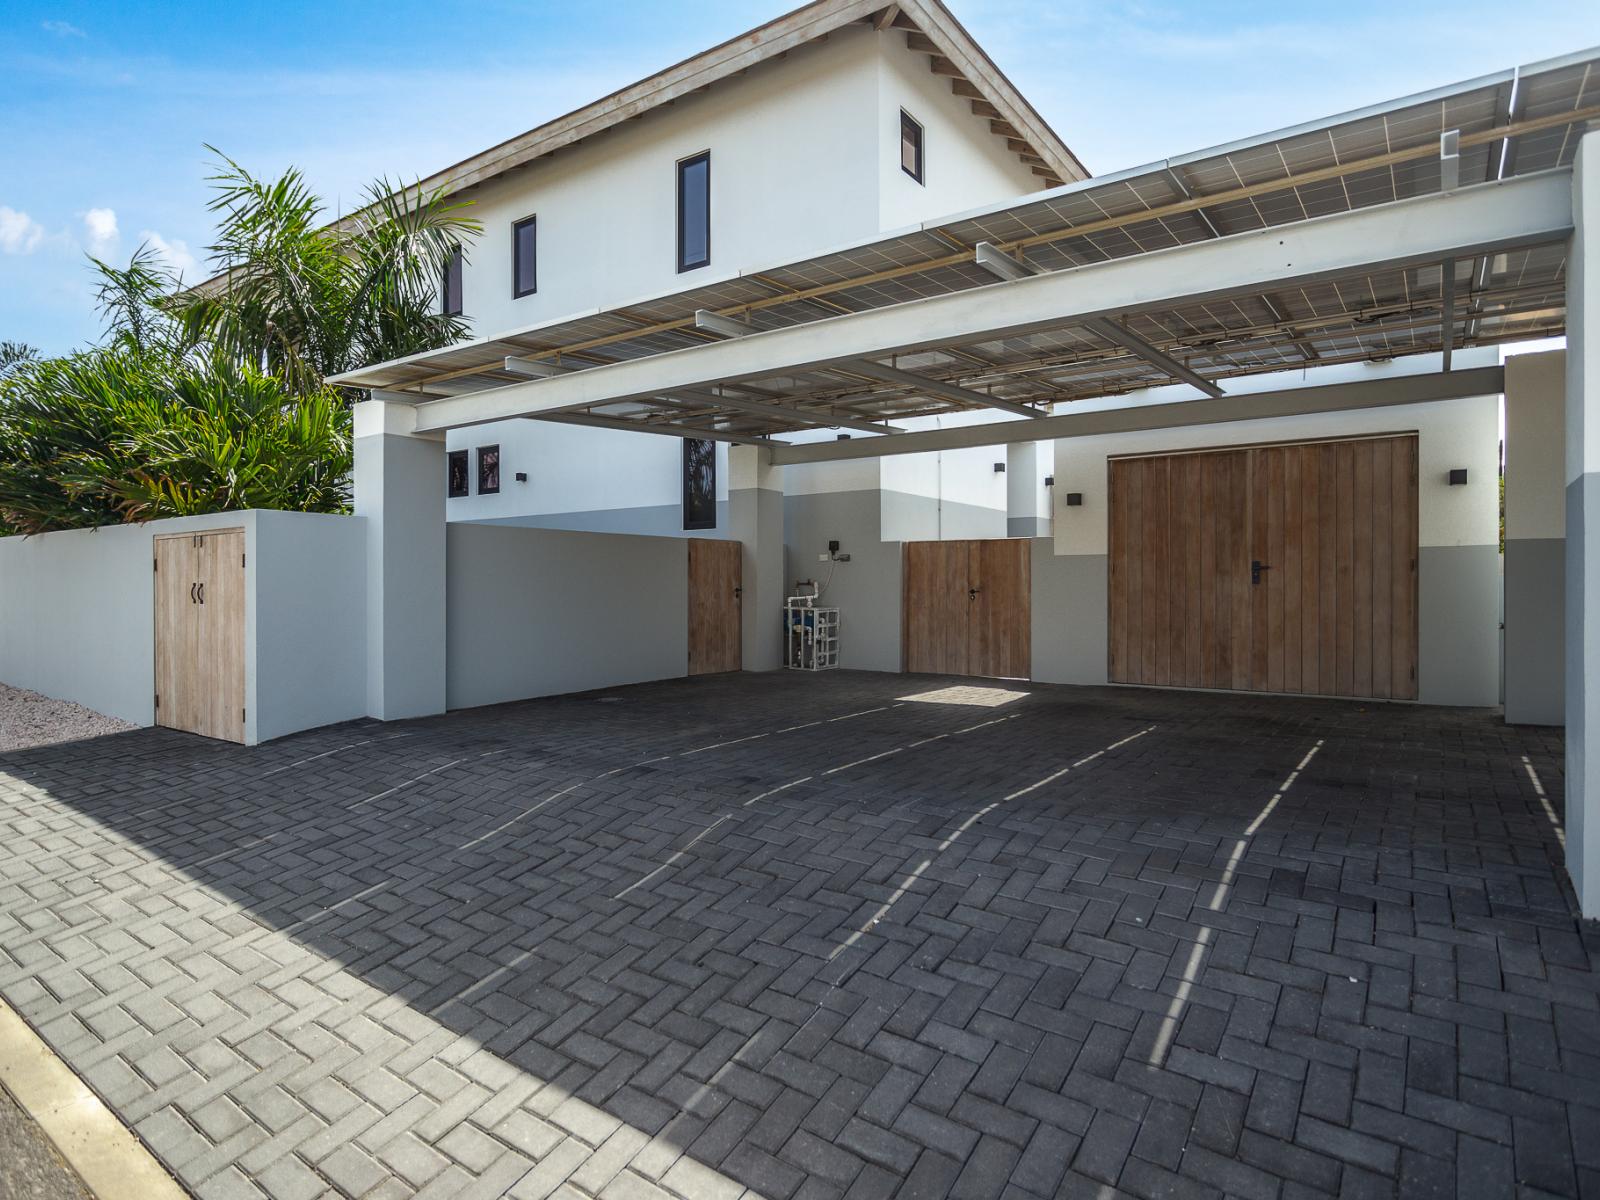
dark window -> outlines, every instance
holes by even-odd
[[[459,246],[455,246],[444,266],[442,286],[442,313],[448,316],[460,316],[463,311],[463,249]]]
[[[477,448],[478,476],[478,494],[497,494],[500,489],[500,449],[498,445]]]
[[[716,493],[716,458],[715,441],[686,438],[683,443],[683,529],[688,530],[715,529],[717,524]]]
[[[924,182],[924,131],[922,125],[901,109],[900,120],[901,168],[920,184]]]
[[[709,264],[709,151],[678,162],[678,236],[677,241],[678,271],[683,272]]]
[[[531,216],[513,224],[514,260],[513,283],[515,299],[537,292],[537,234],[536,217]]]
[[[463,497],[469,495],[469,474],[468,451],[464,449],[449,452],[447,458],[448,495],[450,498]]]

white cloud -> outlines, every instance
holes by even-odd
[[[145,230],[140,233],[140,241],[154,250],[165,266],[183,280],[195,281],[200,275],[200,263],[182,239],[167,239],[155,231]]]
[[[109,208],[91,208],[81,215],[87,234],[90,250],[97,255],[101,254],[116,242],[119,233],[116,212]]]
[[[25,212],[20,212],[5,206],[0,206],[0,251],[9,254],[28,254],[34,251],[45,237],[45,229]]]
[[[85,31],[64,20],[47,19],[41,22],[41,28],[50,33],[63,37],[74,37],[81,38],[86,37]]]

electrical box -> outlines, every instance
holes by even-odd
[[[786,598],[784,617],[785,643],[785,664],[790,669],[813,671],[836,669],[839,665],[840,617],[838,608],[819,607],[816,584],[800,585],[811,590]]]

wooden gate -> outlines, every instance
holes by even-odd
[[[689,538],[688,555],[689,592],[688,637],[688,675],[741,670],[742,664],[741,643],[742,543],[730,540]]]
[[[154,538],[155,610],[156,724],[237,743],[244,740],[245,708],[245,538],[243,530],[220,530],[194,534],[165,535]]]
[[[908,542],[903,549],[903,642],[906,671],[1025,679],[1031,674],[1031,571],[1030,542],[1024,538],[999,540]]]
[[[1265,446],[1110,461],[1109,677],[1113,682],[1414,700],[1417,693],[1417,438],[1403,435],[1309,444]]]

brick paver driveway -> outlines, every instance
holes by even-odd
[[[0,990],[199,1195],[736,1197],[1087,1195],[1600,1195],[1600,934],[1575,922],[1559,868],[1560,739],[1479,713],[1306,702],[842,674],[701,679],[500,707],[405,724],[343,726],[249,750],[157,730],[0,757]]]

